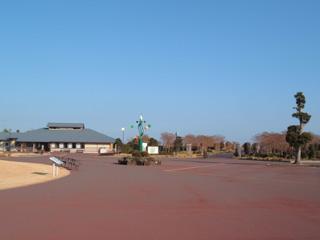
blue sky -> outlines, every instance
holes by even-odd
[[[157,137],[164,131],[177,132],[182,135],[190,133],[197,134],[221,134],[231,140],[242,141],[250,140],[254,135],[263,131],[282,131],[295,122],[291,115],[295,101],[293,95],[298,91],[303,91],[308,99],[306,110],[313,116],[307,130],[320,134],[320,13],[320,1],[212,1],[138,1],[13,1],[0,1],[0,103],[2,110],[0,116],[0,129],[7,128],[26,130],[42,127],[49,121],[64,122],[84,122],[87,126],[116,137],[121,136],[121,127],[128,127],[143,113],[147,121],[153,125],[148,135]],[[131,130],[126,133],[127,137],[133,136],[136,132]]]

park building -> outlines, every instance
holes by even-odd
[[[91,129],[85,128],[85,125],[81,123],[48,123],[46,127],[21,133],[1,132],[0,135],[0,151],[29,152],[57,152],[80,153],[99,153],[102,149],[104,153],[112,153],[115,140],[108,136]]]

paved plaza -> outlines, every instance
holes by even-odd
[[[273,163],[237,160],[223,156],[204,159],[164,159],[161,166],[142,167],[116,165],[117,157],[103,157],[79,154],[72,156],[81,160],[80,171],[73,171],[69,176],[50,182],[26,187],[0,191],[0,239],[12,240],[23,239],[76,239],[81,240],[96,239],[138,239],[173,239],[177,240],[212,239],[247,239],[315,240],[320,239],[320,167],[295,166],[285,163]],[[49,164],[48,156],[27,158],[6,158],[6,160]]]

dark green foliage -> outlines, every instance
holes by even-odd
[[[133,152],[133,150],[132,146],[128,145],[129,144],[124,144],[123,146],[122,144],[121,152],[124,153],[129,153]]]
[[[296,107],[293,108],[297,110],[298,111],[292,114],[293,117],[298,119],[299,121],[299,125],[295,126],[296,125],[290,126],[289,125],[288,129],[286,137],[286,141],[288,142],[290,146],[294,148],[296,153],[296,158],[294,163],[299,162],[301,159],[301,155],[306,153],[302,152],[302,147],[312,140],[312,135],[309,133],[304,133],[303,130],[304,125],[305,125],[310,121],[311,117],[312,116],[307,113],[303,112],[303,110],[305,106],[306,100],[304,94],[301,92],[299,92],[294,96],[296,100]]]
[[[316,156],[316,145],[314,144],[310,144],[308,147],[308,152],[307,150],[308,158],[310,159],[314,159]]]
[[[221,151],[225,150],[225,143],[224,142],[220,142],[220,149]]]
[[[306,124],[310,121],[311,117],[312,116],[307,113],[303,112],[303,110],[305,106],[306,101],[304,96],[303,93],[300,92],[295,95],[297,107],[293,108],[297,110],[297,112],[292,114],[292,116],[298,119],[301,124]]]
[[[302,112],[300,113],[296,113],[292,114],[292,116],[299,119],[299,120],[302,124],[306,124],[310,121],[311,117],[312,116],[307,113]]]
[[[259,152],[259,144],[258,143],[254,143],[253,145],[252,143],[251,150],[253,154],[258,154]]]
[[[138,140],[139,139],[135,138],[133,139],[127,143],[129,149],[130,147],[131,151],[131,152],[135,150],[138,150],[139,152],[139,147]]]
[[[118,138],[116,139],[114,144],[120,147],[123,145],[123,144],[120,138]]]
[[[286,140],[289,144],[292,147],[296,149],[307,144],[310,140],[311,142],[312,137],[311,133],[306,132],[302,133],[300,133],[300,127],[295,125],[291,125],[293,126],[289,126],[287,131]]]
[[[174,142],[174,148],[176,152],[178,152],[182,150],[183,146],[183,138],[179,136],[177,136]]]
[[[236,157],[239,157],[239,154],[237,150],[236,149],[233,155]]]
[[[312,116],[307,113],[303,112],[303,110],[305,106],[306,100],[304,95],[302,92],[298,92],[295,96],[296,100],[296,107],[293,108],[297,110],[297,112],[293,113],[292,116],[298,119],[300,124],[300,128],[303,125],[307,124],[310,121],[311,117]]]
[[[251,144],[248,142],[247,142],[243,144],[244,154],[246,155],[250,155],[251,151]]]
[[[136,150],[139,150],[139,147],[135,140],[136,139],[134,139],[130,141],[126,144],[122,144],[121,147],[121,152],[123,153],[127,153],[129,154]]]
[[[161,165],[161,160],[150,157],[132,156],[134,157],[125,157],[121,159],[118,160],[118,164],[123,165],[131,165],[144,166],[157,165]]]
[[[235,157],[241,157],[241,153],[242,149],[240,144],[236,144],[236,148],[234,154]]]
[[[120,138],[118,138],[116,139],[114,144],[116,149],[118,153],[123,152],[123,144]]]
[[[320,159],[320,149],[316,151],[316,159]]]

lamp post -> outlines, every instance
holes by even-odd
[[[127,130],[123,127],[122,129],[121,127],[122,135],[122,141],[123,145],[124,143],[125,139],[124,141],[125,134],[125,130]]]

